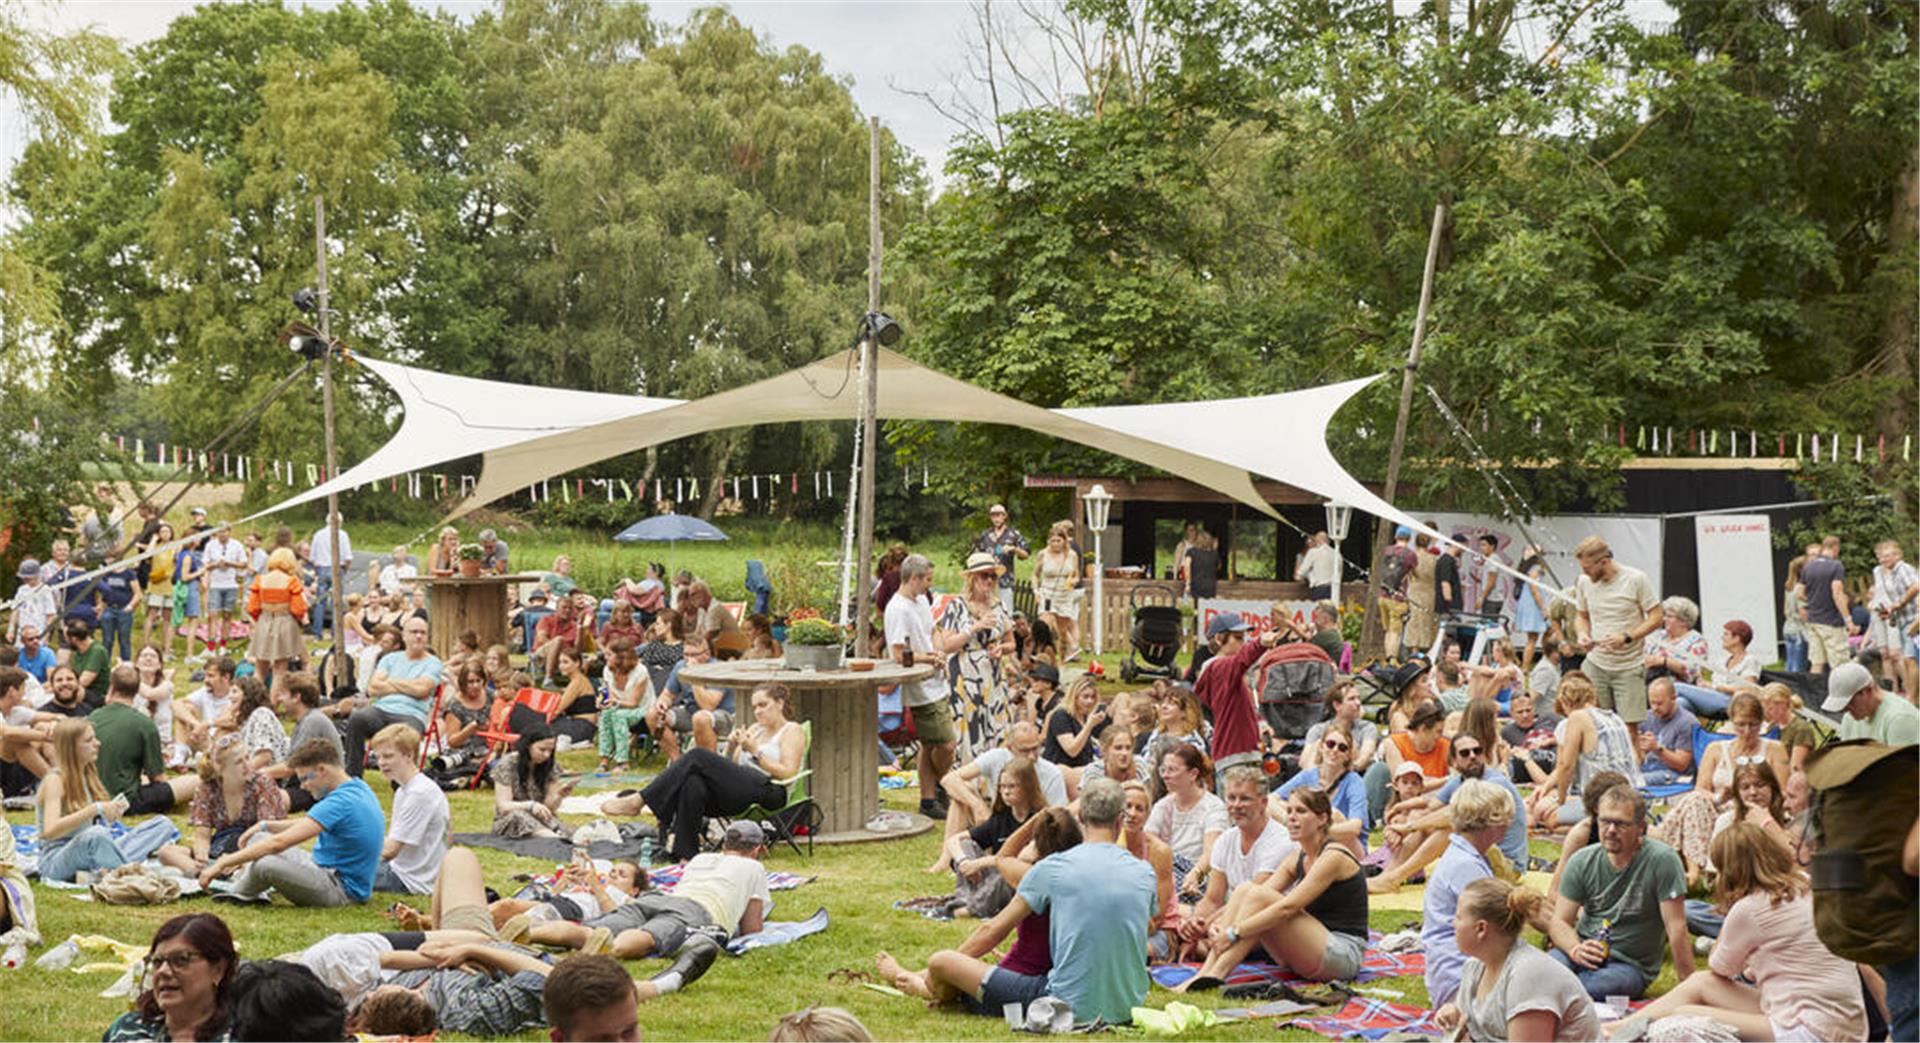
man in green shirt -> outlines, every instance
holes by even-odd
[[[1599,800],[1599,841],[1572,854],[1563,873],[1549,930],[1554,959],[1569,967],[1594,999],[1618,995],[1639,998],[1661,971],[1663,941],[1672,950],[1677,978],[1683,980],[1693,973],[1694,963],[1685,920],[1686,880],[1680,856],[1661,841],[1646,839],[1646,801],[1630,786],[1610,788]]]
[[[1837,730],[1839,740],[1870,739],[1894,746],[1920,743],[1920,710],[1903,698],[1888,698],[1866,667],[1856,662],[1849,662],[1836,667],[1829,677],[1827,697],[1821,708],[1829,713],[1843,713]]]
[[[69,623],[66,632],[68,648],[72,650],[69,664],[78,676],[81,687],[86,691],[85,701],[90,709],[97,709],[103,704],[108,688],[108,674],[111,662],[106,646],[93,638],[91,629],[84,622],[74,621]]]
[[[165,813],[192,800],[200,782],[198,775],[184,775],[169,780],[165,777],[161,740],[153,721],[134,707],[133,701],[139,690],[139,677],[134,667],[124,663],[110,672],[105,705],[88,717],[100,747],[96,764],[102,782],[112,796],[126,795],[130,803],[128,812],[135,815]]]

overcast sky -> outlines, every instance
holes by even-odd
[[[737,0],[722,5],[670,0],[649,4],[657,18],[678,25],[697,7],[725,6],[777,47],[799,44],[822,55],[829,71],[838,78],[851,78],[853,98],[864,113],[879,116],[886,128],[925,159],[929,173],[937,177],[947,144],[957,126],[910,91],[946,92],[948,81],[963,71],[970,10],[967,0]],[[40,27],[66,31],[91,24],[131,46],[161,36],[172,19],[199,6],[182,0],[48,0],[23,6]],[[5,176],[24,147],[28,132],[11,98],[0,100],[0,176]],[[419,0],[415,2],[464,15],[493,6],[479,0]],[[289,0],[290,6],[331,6],[325,3],[304,4]]]

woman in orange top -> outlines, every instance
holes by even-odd
[[[1441,708],[1431,703],[1423,703],[1412,714],[1408,731],[1391,735],[1384,749],[1389,771],[1396,771],[1404,760],[1418,764],[1424,777],[1424,791],[1429,792],[1443,787],[1449,775],[1449,743],[1441,734],[1444,715]]]
[[[258,575],[249,587],[247,610],[254,622],[250,637],[249,654],[262,674],[271,678],[272,693],[277,698],[284,693],[288,660],[304,658],[305,650],[301,635],[308,612],[294,551],[281,546],[270,554],[266,571]]]

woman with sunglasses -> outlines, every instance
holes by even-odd
[[[1298,772],[1275,792],[1269,812],[1276,820],[1284,822],[1285,799],[1298,789],[1311,788],[1326,793],[1335,813],[1330,831],[1333,838],[1364,856],[1367,832],[1370,827],[1368,799],[1363,777],[1352,769],[1353,737],[1345,722],[1335,718],[1322,733],[1316,766]]]
[[[1300,756],[1300,767],[1304,769],[1318,766],[1322,747],[1320,743],[1327,730],[1337,721],[1345,724],[1354,744],[1350,763],[1352,770],[1364,774],[1376,756],[1379,740],[1379,726],[1363,717],[1363,701],[1357,685],[1349,680],[1336,682],[1327,692],[1327,719],[1312,726],[1306,735]]]
[[[176,916],[162,925],[155,934],[146,959],[146,986],[132,1009],[115,1020],[102,1037],[105,1043],[124,1041],[198,1041],[227,1039],[233,987],[238,960],[231,933],[220,917],[204,913]]]

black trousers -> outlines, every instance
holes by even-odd
[[[755,804],[775,809],[786,802],[786,790],[760,771],[733,762],[703,747],[694,747],[682,755],[642,790],[642,799],[658,818],[661,834],[671,836],[669,854],[676,860],[684,861],[699,853],[699,844],[707,815],[735,815]]]

